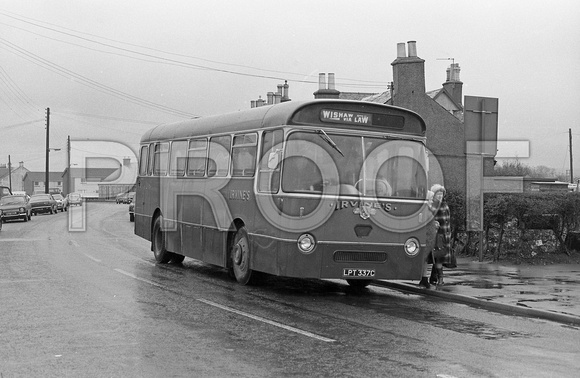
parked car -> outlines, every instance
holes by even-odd
[[[129,204],[129,218],[130,222],[134,222],[134,211],[135,203],[135,199],[133,196],[133,198]]]
[[[68,206],[82,206],[82,196],[78,193],[70,193],[68,194],[67,194],[66,198]]]
[[[51,194],[35,194],[30,198],[30,202],[32,209],[32,214],[35,215],[39,213],[46,213],[53,214],[57,212],[57,204]]]
[[[3,222],[7,220],[20,219],[26,222],[31,219],[32,212],[31,205],[26,195],[11,195],[7,196],[3,196],[0,200],[0,209],[2,213],[1,218]]]
[[[116,203],[119,204],[126,204],[130,203],[130,199],[129,194],[128,192],[124,193],[121,193],[116,196]]]
[[[69,209],[65,208],[67,207],[68,202],[67,200],[65,205],[65,198],[60,194],[52,194],[53,197],[57,203],[57,210],[60,210],[61,212],[65,212],[64,211]]]

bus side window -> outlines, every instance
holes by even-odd
[[[182,176],[185,174],[186,160],[188,141],[174,141],[171,145],[170,160],[169,167],[169,171],[171,176]]]
[[[147,174],[148,151],[149,150],[148,146],[142,146],[141,149],[140,153],[139,170],[139,175],[142,176],[146,176]]]
[[[210,140],[208,167],[208,177],[224,177],[228,174],[230,158],[231,140],[231,135],[224,136],[212,137]]]
[[[154,151],[155,147],[155,143],[151,143],[149,146],[148,151],[148,156],[147,175],[151,176],[152,174],[153,176],[153,163],[155,154]]]
[[[153,173],[156,176],[163,176],[167,175],[168,169],[168,159],[169,145],[168,141],[163,143],[157,143],[154,148]]]
[[[243,134],[234,136],[232,151],[232,176],[244,177],[253,176],[255,169],[256,152],[257,146],[257,135],[253,133],[251,134]]]
[[[280,168],[282,161],[282,150],[283,130],[275,130],[273,131],[265,131],[263,134],[262,142],[258,183],[258,190],[261,192],[265,192],[274,193],[278,192],[280,185]]]
[[[205,175],[207,163],[207,139],[203,138],[197,139],[190,140],[189,144],[189,148],[187,156],[188,163],[187,164],[187,175],[195,177],[204,177]]]

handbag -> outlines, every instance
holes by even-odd
[[[445,257],[443,262],[442,265],[447,268],[456,268],[457,266],[457,261],[456,256],[455,249],[451,248],[449,248],[449,252]]]

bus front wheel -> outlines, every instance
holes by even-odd
[[[232,265],[233,275],[239,284],[246,285],[251,283],[253,272],[250,268],[250,246],[247,232],[244,226],[237,231],[237,232],[234,238],[230,254]]]
[[[154,254],[156,261],[160,263],[168,263],[172,257],[172,253],[166,250],[165,245],[165,234],[162,228],[162,215],[156,218],[153,226],[152,237],[152,250]]]

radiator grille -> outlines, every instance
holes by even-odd
[[[333,258],[335,262],[385,262],[387,259],[387,252],[357,251],[335,251]]]

